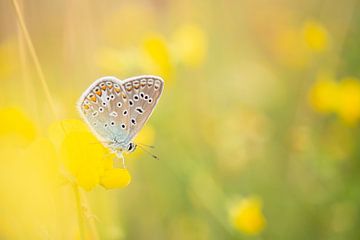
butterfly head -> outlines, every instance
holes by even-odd
[[[135,143],[131,142],[127,145],[126,150],[126,151],[130,153],[131,152],[135,151],[135,150],[137,146]]]

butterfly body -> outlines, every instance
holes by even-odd
[[[130,152],[134,151],[137,145],[133,143],[134,137],[138,134],[152,113],[161,95],[163,89],[164,83],[160,77],[148,75],[144,75],[122,80],[110,76],[101,78],[97,80],[83,93],[78,102],[78,109],[80,114],[93,132],[101,142],[119,156],[125,151]]]

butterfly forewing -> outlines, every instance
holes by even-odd
[[[113,77],[104,77],[94,82],[84,93],[80,99],[78,104],[79,110],[82,116],[96,135],[97,135],[100,141],[107,142],[112,142],[116,141],[121,142],[128,138],[130,130],[129,120],[130,118],[128,98],[122,85],[123,82]]]
[[[128,97],[128,101],[130,116],[129,122],[130,130],[129,135],[127,141],[131,141],[137,134],[142,128],[150,116],[154,109],[161,95],[163,88],[164,84],[163,80],[159,77],[153,76],[140,76],[132,78],[123,81],[123,87]]]

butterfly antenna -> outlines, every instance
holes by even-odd
[[[137,145],[141,145],[142,147],[146,147],[154,149],[156,147],[152,145],[143,144],[141,143],[137,143]]]
[[[160,158],[156,155],[155,155],[149,151],[144,148],[143,146],[139,145],[137,145],[138,147],[148,154],[155,159],[159,160],[158,159]]]

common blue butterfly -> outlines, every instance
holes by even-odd
[[[80,114],[99,140],[107,147],[115,153],[118,157],[123,158],[122,154],[124,151],[129,152],[134,151],[137,145],[132,141],[143,127],[153,111],[163,91],[164,81],[158,76],[145,75],[129,78],[125,80],[120,80],[115,77],[109,76],[103,77],[98,79],[83,93],[78,102],[78,109]]]

